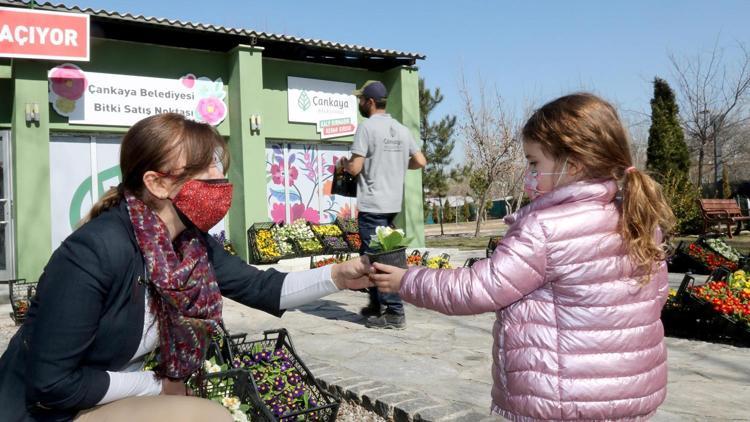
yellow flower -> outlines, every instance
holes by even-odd
[[[669,296],[672,297],[676,296],[677,292],[678,291],[672,288],[670,288],[669,291]]]

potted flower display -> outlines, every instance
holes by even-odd
[[[371,253],[367,253],[368,258],[371,263],[377,262],[402,268],[407,268],[406,247],[410,242],[411,239],[406,238],[403,230],[382,226],[376,227],[376,233],[372,238],[370,244],[370,248],[379,252]]]

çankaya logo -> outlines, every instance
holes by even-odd
[[[308,95],[306,91],[302,90],[300,94],[297,103],[298,106],[301,110],[306,111],[310,108],[311,104],[311,102]]]
[[[302,111],[307,111],[312,105],[331,109],[337,109],[341,110],[349,108],[349,101],[333,97],[323,97],[313,96],[311,100],[307,91],[303,90],[298,97],[297,104]]]

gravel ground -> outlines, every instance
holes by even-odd
[[[338,413],[337,422],[386,422],[386,420],[377,414],[366,409],[354,403],[347,401],[342,401]]]

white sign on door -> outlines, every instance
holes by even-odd
[[[226,94],[221,78],[214,80],[189,74],[177,79],[172,79],[89,72],[85,72],[75,65],[69,63],[52,68],[48,73],[49,85],[49,101],[58,114],[68,117],[70,124],[129,126],[146,117],[157,114],[171,112],[182,114],[190,119],[215,125],[219,124],[226,117],[227,111],[225,100]]]
[[[295,77],[288,77],[288,104],[289,122],[314,123],[322,139],[351,135],[356,132],[358,107],[357,98],[352,94],[356,87],[353,83],[338,82]]]

